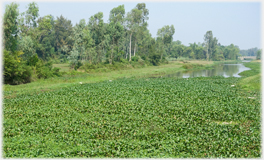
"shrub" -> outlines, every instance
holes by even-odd
[[[141,55],[141,59],[143,59],[145,61],[147,59],[146,55]]]
[[[126,59],[120,58],[120,62],[126,64],[128,64],[130,62]]]
[[[27,62],[27,65],[32,66],[36,66],[36,65],[39,60],[38,56],[39,55],[35,54],[29,58]]]
[[[54,76],[60,76],[63,74],[59,72],[60,68],[55,67],[54,69],[52,66],[52,62],[50,61],[51,62],[46,62],[46,63],[42,61],[38,61],[38,63],[36,65],[36,73],[38,78],[43,78],[45,79],[50,78]]]
[[[135,62],[137,62],[139,60],[139,56],[134,56],[130,58],[132,59],[131,60]]]
[[[154,53],[150,55],[149,58],[150,63],[155,66],[158,66],[160,63],[161,56],[158,54]]]
[[[58,76],[62,76],[62,72],[61,74],[60,69],[61,68],[55,67],[52,69],[53,75],[60,77]]]
[[[25,61],[23,61],[18,57],[20,53],[16,52],[14,53],[4,50],[4,83],[7,84],[13,84],[17,85],[18,84],[27,83],[31,82],[32,71],[31,67],[27,66]]]
[[[79,60],[76,64],[75,66],[74,64],[74,69],[76,70],[82,66],[82,64]]]

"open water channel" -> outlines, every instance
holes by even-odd
[[[173,77],[184,78],[201,77],[221,76],[228,77],[242,77],[238,75],[240,73],[247,70],[249,70],[251,69],[246,67],[241,63],[226,63],[224,64],[220,64],[213,67],[215,68],[211,69],[198,70],[188,71],[183,71],[172,74],[166,75],[163,77]],[[248,61],[241,61],[244,62],[250,62]]]

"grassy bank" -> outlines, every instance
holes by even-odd
[[[243,77],[240,81],[239,84],[240,86],[241,84],[241,88],[246,89],[244,90],[251,91],[260,92],[261,88],[261,62],[259,61],[254,61],[252,62],[244,63],[245,66],[251,69],[240,73],[239,75]]]
[[[80,83],[78,82],[87,83],[92,83],[101,82],[107,80],[112,80],[122,78],[128,78],[135,77],[139,78],[146,77],[157,77],[168,74],[174,73],[178,71],[188,70],[182,67],[187,63],[185,63],[174,61],[158,66],[149,66],[142,68],[133,68],[129,69],[97,73],[90,73],[71,71],[66,74],[62,77],[57,77],[46,79],[41,79],[31,83],[13,86],[9,85],[4,85],[4,96],[8,98],[9,97],[13,97],[19,94],[30,93],[34,94],[35,93],[43,92],[60,88],[64,87],[68,87],[75,83]],[[187,65],[188,64],[193,65],[199,65],[199,69],[206,68],[213,66],[216,62],[208,61],[188,61]],[[63,67],[64,71],[68,69],[64,63],[59,65],[54,65],[57,67]],[[191,68],[194,69],[196,68]]]

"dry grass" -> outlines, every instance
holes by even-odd
[[[239,123],[232,121],[228,122],[224,121],[216,121],[214,122],[220,125],[234,125]]]

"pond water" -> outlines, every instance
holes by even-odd
[[[198,70],[190,71],[183,71],[172,74],[170,74],[163,77],[175,77],[184,78],[201,77],[207,77],[216,76],[233,77],[242,77],[238,75],[240,73],[247,70],[250,70],[250,68],[245,67],[242,63],[238,63],[234,64],[234,63],[232,64],[220,64],[213,67],[215,68],[211,69]]]

